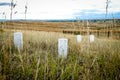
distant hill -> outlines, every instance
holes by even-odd
[[[84,21],[82,20],[86,21],[87,19],[82,19],[83,20],[79,19],[81,20],[75,19],[67,19],[53,20],[41,20],[29,19],[25,20],[21,19],[15,19],[11,21],[15,21],[13,22],[19,21],[32,22],[73,22]],[[88,19],[88,20],[88,21],[97,22],[98,21],[100,22],[103,21],[101,22],[105,21],[109,21],[114,19]],[[2,21],[6,22],[5,21],[9,22],[10,20],[6,19],[8,20],[2,19],[0,19],[0,22],[4,22]],[[120,22],[120,19],[115,19],[115,20]]]

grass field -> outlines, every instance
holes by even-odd
[[[63,30],[70,30],[74,29],[75,30],[79,30],[83,29],[85,30],[87,29],[87,25],[86,21],[81,21],[71,22],[73,21],[69,22],[70,21],[66,22],[55,22],[39,21],[38,22],[32,21],[9,21],[5,22],[0,22],[0,27],[11,29],[15,29],[30,30],[35,30],[42,31],[40,30],[45,31],[52,31],[52,32],[54,31],[59,32]],[[89,21],[89,23],[88,27],[92,30],[101,30],[105,29],[112,30],[120,30],[120,22],[118,21],[119,22],[115,21],[113,25],[112,21],[113,20],[106,22],[99,21],[97,22]],[[107,23],[107,27],[106,25]]]
[[[89,28],[89,32],[90,34],[94,34],[97,37],[105,37],[109,38],[120,39],[120,21],[118,20],[114,21],[114,22],[113,24],[113,20],[111,20],[104,22],[102,20],[100,21],[95,21],[97,22],[91,21],[90,20],[88,25],[87,25],[86,21],[81,21],[71,22],[73,21],[69,22],[70,21],[66,22],[55,22],[39,21],[14,21],[0,22],[0,28],[12,30],[30,30],[39,31],[54,32],[58,32],[68,34],[79,34],[84,35],[88,34],[88,26]]]
[[[66,34],[55,32],[34,31],[23,30],[19,30],[23,33],[24,48],[22,51],[16,48],[13,43],[13,32],[17,32],[18,30],[11,30],[13,31],[8,30],[4,31],[5,30],[1,30],[0,33],[0,80],[120,80],[120,41],[115,39],[101,38],[95,37],[95,42],[93,43],[89,43],[88,37],[87,35],[83,36],[83,40],[81,43],[77,43],[76,39],[76,35]],[[69,45],[67,58],[59,58],[58,55],[58,38],[68,38],[68,45]]]

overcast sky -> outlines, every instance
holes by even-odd
[[[17,6],[14,8],[13,13],[17,11],[17,13],[13,15],[13,19],[24,19],[25,6],[27,3],[28,8],[27,15],[27,19],[73,19],[80,18],[78,19],[87,18],[91,18],[89,19],[96,18],[104,18],[106,5],[106,0],[14,0],[14,3],[17,3]],[[108,10],[109,14],[109,18],[113,14],[115,18],[120,18],[120,0],[111,0],[110,4],[109,2],[109,8]],[[6,14],[6,18],[9,19],[10,17],[10,7],[9,5],[11,0],[0,0],[0,19],[4,18],[3,14],[1,13],[5,12]]]

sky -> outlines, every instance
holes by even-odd
[[[106,0],[14,0],[14,5],[16,2],[17,6],[13,9],[13,19],[25,19],[25,5],[27,5],[27,9],[26,18],[29,19],[60,19],[100,19],[105,18],[106,8]],[[120,0],[110,0],[108,8],[108,18],[120,18],[120,4],[119,6]],[[0,0],[0,19],[4,19],[6,14],[6,17],[8,19],[10,19],[10,1],[12,0]],[[5,14],[3,14],[4,12]]]

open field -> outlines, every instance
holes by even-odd
[[[89,23],[88,23],[85,21],[79,21],[71,22],[73,21],[69,22],[70,21],[66,22],[68,21],[64,22],[54,22],[40,21],[36,22],[38,21],[34,22],[36,21],[15,21],[1,22],[0,25],[1,25],[0,27],[5,29],[20,30],[27,30],[42,31],[53,32],[57,32],[69,34],[80,34],[84,35],[88,34],[88,30],[89,32],[89,34],[93,34],[97,37],[105,37],[117,39],[120,39],[120,21],[118,20],[114,21],[116,20],[108,20],[107,22],[99,21],[89,21]]]
[[[31,22],[20,21],[16,22],[1,22],[0,25],[0,80],[119,80],[120,78],[120,54],[119,56],[120,50],[120,26],[119,22],[113,25],[112,22],[111,22],[106,25],[105,23],[101,22],[90,22],[89,25],[86,25],[86,22]],[[67,38],[68,40],[68,54],[67,58],[62,58],[58,57],[58,38]],[[23,34],[23,39],[24,47],[22,51],[18,49],[14,46],[13,39],[13,33],[15,32],[22,32]],[[77,36],[73,34],[80,34],[84,37],[81,43],[77,43],[76,37]],[[88,34],[94,34],[95,36],[95,42],[91,43],[90,44],[89,39]]]
[[[96,2],[95,0],[87,2],[87,0],[81,1],[83,0],[57,0],[59,1],[51,0],[11,0],[1,0],[0,3],[0,80],[120,80],[120,10],[120,0],[101,0]]]
[[[93,43],[89,43],[88,36],[83,36],[83,40],[81,43],[77,43],[76,39],[76,35],[66,34],[61,33],[57,32],[52,32],[36,31],[20,30],[23,34],[24,43],[24,47],[23,51],[21,51],[13,46],[13,32],[19,31],[17,30],[8,30],[6,31],[0,31],[0,80],[119,80],[120,78],[120,41],[115,39],[101,38],[95,37],[95,42]],[[58,55],[58,49],[57,51],[58,45],[58,38],[64,38],[68,38],[69,45],[68,54],[67,58],[59,58]]]

